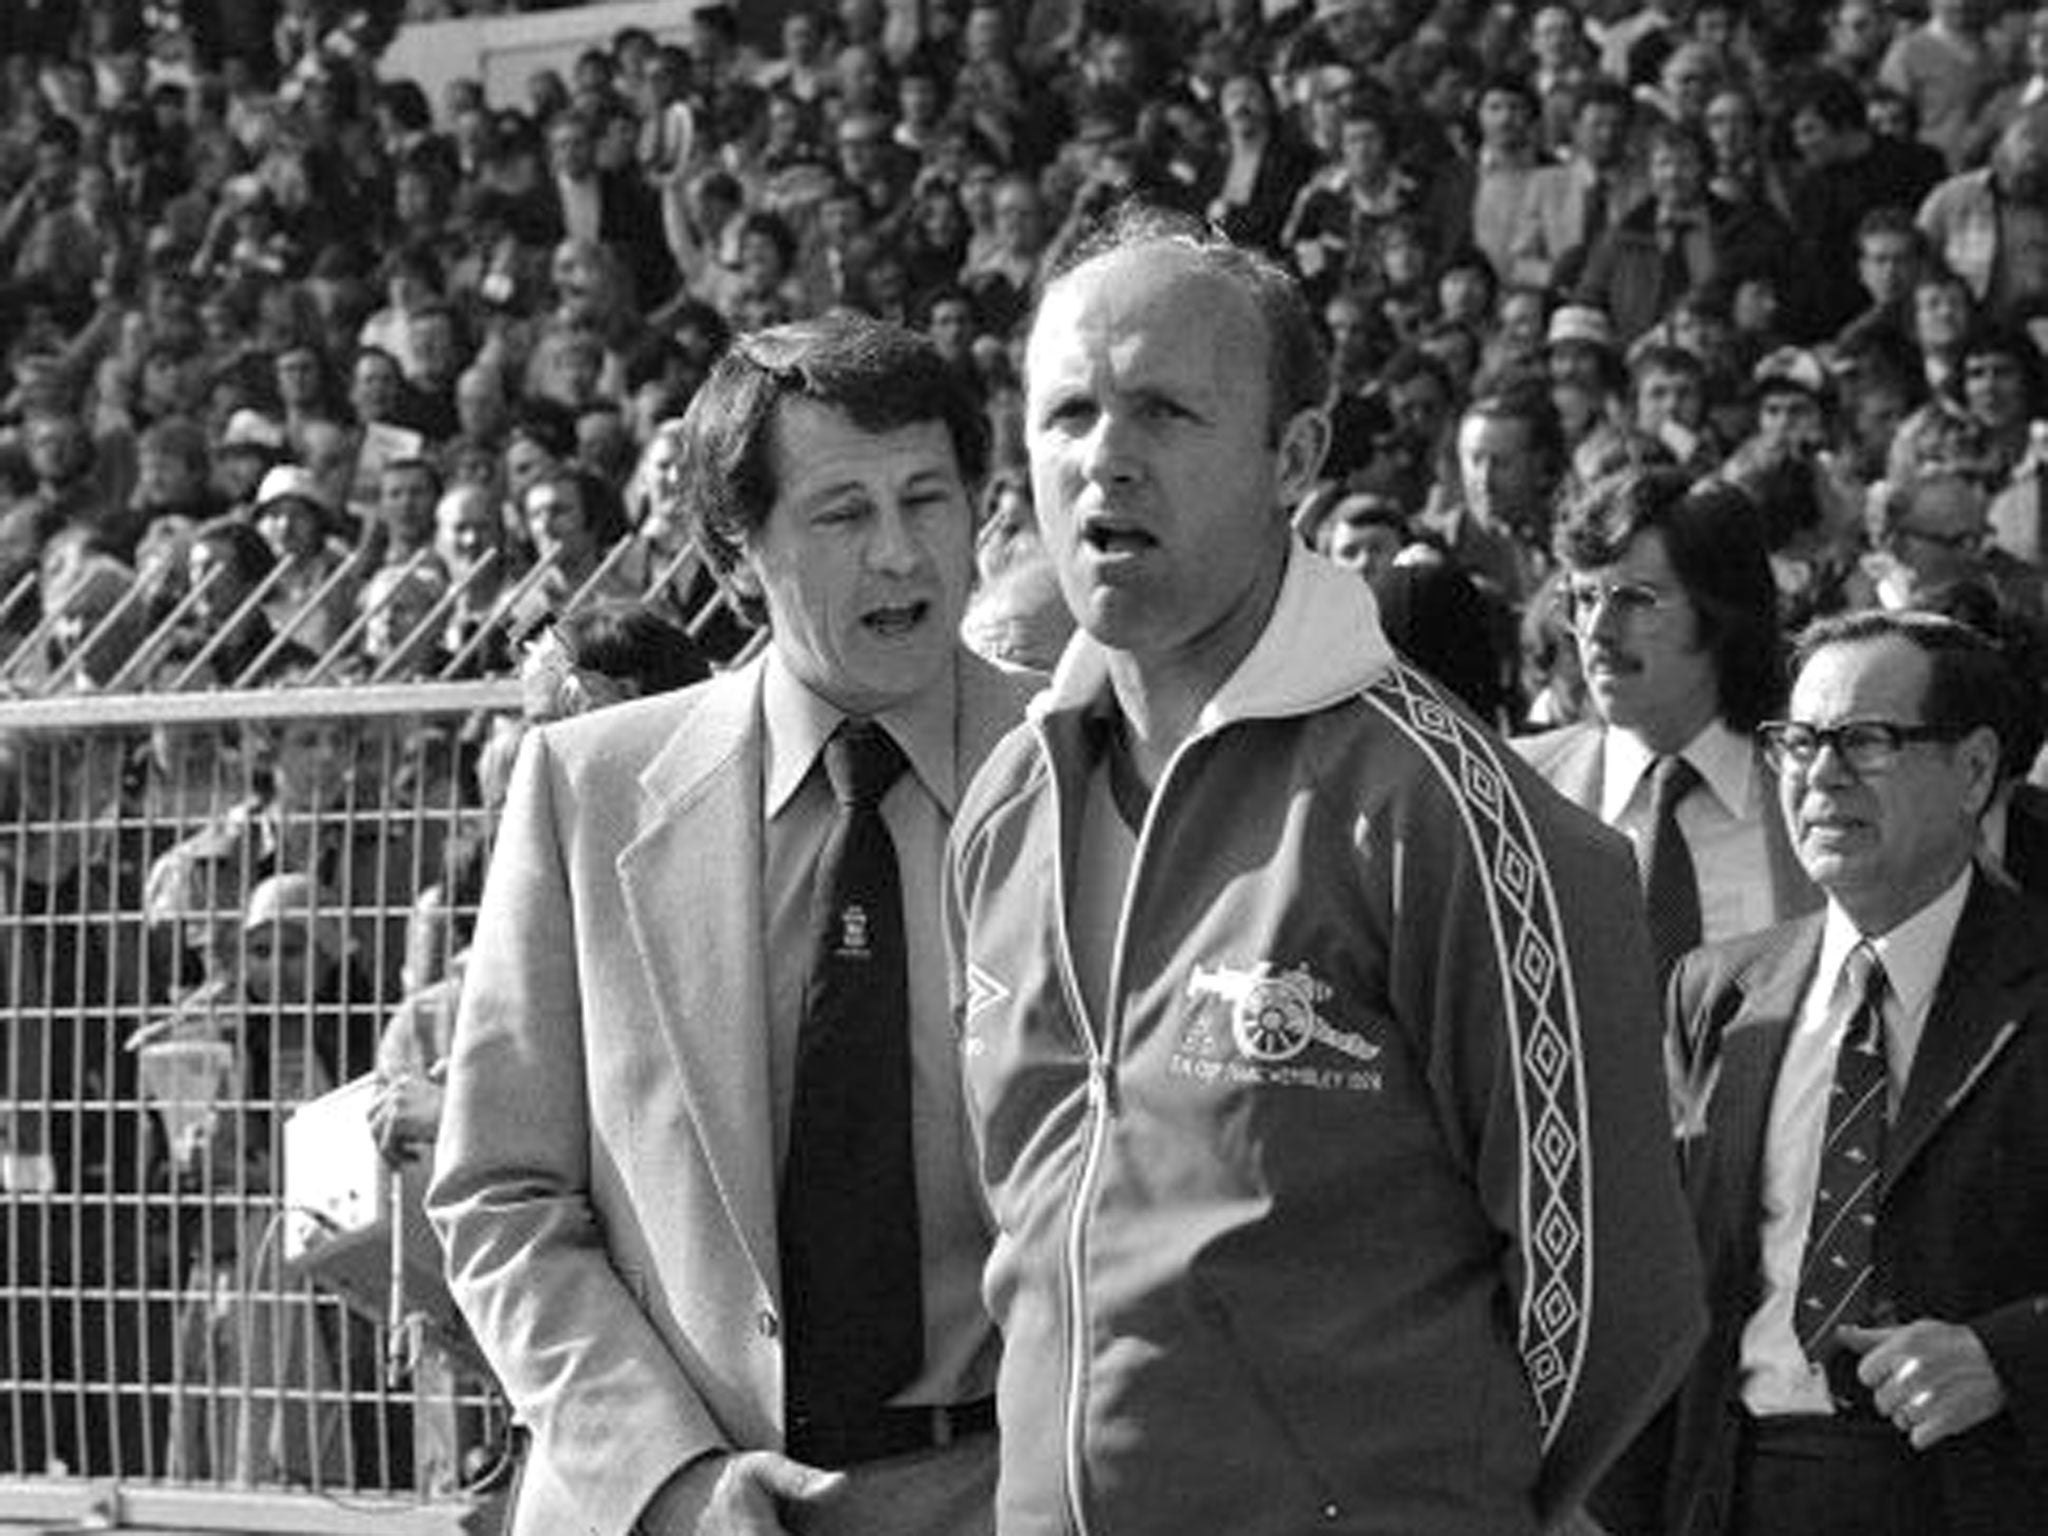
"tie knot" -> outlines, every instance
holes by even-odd
[[[827,776],[837,803],[850,807],[864,807],[876,805],[908,765],[902,752],[888,732],[871,721],[845,720],[825,746],[825,761]]]
[[[1663,813],[1676,805],[1702,783],[1700,772],[1682,756],[1673,755],[1659,758],[1652,769],[1651,782],[1656,810]]]
[[[1881,1004],[1888,981],[1883,965],[1872,946],[1866,942],[1855,945],[1845,958],[1842,971],[1843,985],[1849,1005],[1860,1010]]]

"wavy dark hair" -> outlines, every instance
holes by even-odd
[[[986,417],[963,383],[926,336],[846,310],[738,336],[694,397],[682,421],[680,473],[684,509],[693,539],[749,623],[765,622],[765,604],[729,581],[753,536],[765,525],[779,493],[773,433],[783,401],[799,398],[843,414],[863,431],[883,433],[931,421],[947,428],[970,499],[986,470],[989,436]]]
[[[1606,477],[1567,500],[1553,543],[1560,562],[1582,571],[1616,564],[1632,541],[1648,531],[1661,534],[1672,569],[1700,618],[1700,642],[1714,660],[1721,716],[1731,728],[1745,733],[1780,710],[1788,688],[1776,583],[1768,559],[1763,519],[1751,497],[1738,487],[1722,481],[1698,480],[1685,471],[1664,467],[1625,471]]]

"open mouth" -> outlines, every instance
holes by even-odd
[[[1862,823],[1855,818],[1843,815],[1813,814],[1801,817],[1801,828],[1804,833],[1824,837],[1838,837],[1854,833],[1861,829]]]
[[[1136,525],[1106,520],[1097,520],[1089,523],[1082,529],[1082,542],[1091,552],[1106,556],[1127,556],[1140,554],[1157,546],[1157,539]]]
[[[913,632],[921,626],[928,614],[930,606],[928,602],[918,601],[910,603],[880,607],[869,611],[862,617],[861,624],[870,632],[882,638],[895,638]]]

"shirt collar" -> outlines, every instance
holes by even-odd
[[[1755,756],[1750,742],[1717,717],[1688,742],[1678,755],[1690,763],[1730,817],[1740,820],[1748,816],[1756,788]],[[1659,757],[1633,732],[1610,727],[1606,733],[1601,815],[1611,825],[1621,819]]]
[[[1868,938],[1884,970],[1888,987],[1898,1011],[1894,1016],[1909,1019],[1924,1017],[1944,969],[1969,891],[1974,866],[1967,863],[1953,883],[1938,896],[1883,935],[1869,937],[1860,932],[1844,911],[1831,900],[1828,904],[1817,976],[1836,977],[1851,948]]]
[[[767,651],[761,693],[766,752],[765,807],[770,819],[780,814],[803,784],[830,737],[847,715],[799,681],[772,644]],[[949,669],[943,682],[874,717],[903,750],[912,770],[929,795],[950,817],[959,791],[953,742],[958,671]]]
[[[1290,540],[1288,564],[1274,609],[1254,646],[1201,710],[1195,734],[1206,734],[1239,719],[1281,717],[1321,709],[1372,684],[1395,662],[1395,654],[1383,631],[1370,586]],[[1029,702],[1026,713],[1038,719],[1053,711],[1085,708],[1111,687],[1107,649],[1084,629],[1075,630],[1047,687]]]

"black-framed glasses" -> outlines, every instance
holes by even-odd
[[[1959,733],[1952,727],[1873,720],[1849,720],[1827,728],[1800,722],[1778,720],[1764,722],[1756,729],[1768,762],[1776,771],[1809,770],[1823,748],[1833,748],[1837,758],[1858,776],[1880,775],[1891,770],[1906,746],[1918,742],[1944,742],[1958,740]]]
[[[1650,629],[1660,623],[1673,604],[1673,596],[1647,583],[1588,580],[1570,580],[1558,589],[1556,600],[1560,613],[1574,629],[1590,629],[1602,608],[1610,609],[1625,626]]]

